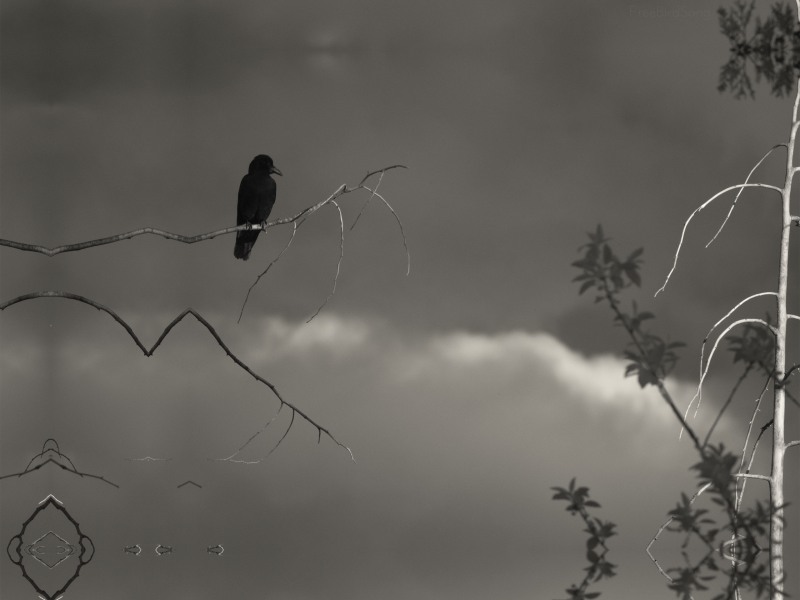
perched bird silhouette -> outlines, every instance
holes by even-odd
[[[262,154],[256,156],[251,162],[247,173],[241,180],[238,194],[237,217],[237,225],[241,225],[246,223],[259,224],[267,220],[275,203],[276,195],[276,184],[270,174],[283,175],[274,165],[271,157]],[[237,231],[234,255],[237,259],[247,260],[261,230]]]

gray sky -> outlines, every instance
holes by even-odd
[[[739,182],[767,149],[785,139],[791,106],[760,89],[755,103],[717,93],[717,76],[729,50],[718,30],[715,3],[461,1],[233,2],[3,1],[0,5],[0,237],[49,246],[76,242],[149,226],[191,235],[234,224],[237,186],[254,154],[269,153],[282,171],[273,217],[292,215],[373,170],[399,162],[410,169],[387,172],[380,188],[402,219],[413,261],[407,278],[402,237],[391,214],[374,202],[347,237],[337,292],[317,318],[305,324],[329,292],[338,256],[338,215],[328,208],[303,225],[289,251],[254,290],[241,323],[235,322],[247,287],[284,246],[291,230],[278,227],[261,236],[248,263],[234,260],[232,235],[188,247],[151,236],[53,258],[0,250],[1,300],[36,290],[63,290],[87,296],[117,311],[149,346],[176,315],[189,306],[206,317],[233,352],[355,452],[356,461],[301,420],[266,462],[250,466],[207,461],[229,455],[277,414],[274,397],[233,363],[191,317],[175,328],[152,358],[145,358],[109,316],[66,300],[40,299],[1,313],[0,472],[18,472],[51,436],[83,471],[104,475],[122,488],[71,477],[55,467],[0,484],[2,540],[8,540],[48,492],[60,497],[99,549],[67,595],[74,598],[219,597],[326,598],[554,598],[583,577],[582,525],[551,500],[551,488],[576,476],[604,506],[598,516],[616,522],[621,534],[610,541],[620,575],[597,588],[608,598],[673,597],[642,550],[692,480],[693,452],[656,394],[622,377],[625,362],[614,356],[626,343],[603,309],[577,294],[570,265],[587,232],[602,222],[621,253],[645,246],[644,286],[636,299],[657,313],[660,333],[690,343],[671,387],[684,408],[697,382],[697,346],[711,325],[741,298],[774,287],[776,203],[756,192],[744,198],[720,240],[703,250],[728,207],[723,201],[697,218],[667,293],[651,299],[670,266],[684,218],[715,191]],[[732,372],[722,359],[696,422],[704,432],[724,398]],[[755,381],[718,429],[727,446],[740,447]],[[286,409],[240,456],[250,460],[265,457],[290,421]],[[34,597],[10,561],[4,560],[0,596]],[[353,222],[366,195],[342,198],[346,228]],[[777,155],[760,179],[779,184],[783,155]],[[158,559],[151,550],[159,543],[175,546],[175,555]],[[136,542],[147,549],[138,559],[120,552]],[[218,560],[204,551],[218,542],[227,548]],[[167,462],[126,462],[144,456],[172,458]],[[204,486],[175,488],[188,478]]]

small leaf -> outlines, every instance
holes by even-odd
[[[604,244],[603,249],[603,261],[606,263],[610,263],[614,261],[614,256],[612,250],[608,244]]]

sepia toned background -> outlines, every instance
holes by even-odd
[[[1,0],[0,13],[0,238],[55,247],[149,226],[189,235],[234,225],[237,186],[254,154],[268,153],[282,171],[273,217],[290,216],[382,166],[405,165],[384,175],[380,189],[402,221],[412,259],[408,277],[403,239],[393,215],[374,201],[350,231],[367,194],[342,197],[346,242],[336,293],[309,324],[332,287],[339,253],[339,215],[328,207],[303,225],[286,254],[253,290],[240,324],[237,320],[247,288],[290,239],[291,228],[273,228],[260,238],[248,263],[233,259],[233,235],[189,246],[151,236],[52,257],[0,248],[0,301],[43,289],[79,293],[115,310],[149,347],[172,319],[189,306],[207,319],[233,353],[354,452],[354,457],[299,418],[279,448],[257,465],[220,462],[277,417],[237,458],[250,461],[267,457],[291,421],[269,390],[238,368],[200,324],[187,317],[147,359],[108,314],[59,298],[30,300],[0,313],[0,475],[19,472],[51,437],[82,472],[104,476],[120,489],[49,466],[20,478],[0,479],[0,531],[5,545],[46,495],[59,497],[98,550],[65,596],[77,598],[406,598],[555,598],[583,578],[583,525],[550,496],[575,476],[602,505],[597,516],[619,524],[609,557],[620,569],[596,590],[616,600],[675,597],[643,550],[684,491],[693,492],[695,452],[657,393],[623,377],[625,339],[604,307],[578,295],[571,261],[599,222],[622,255],[644,245],[643,286],[629,297],[658,315],[657,332],[688,344],[669,386],[682,409],[695,393],[700,343],[713,323],[744,296],[775,288],[779,215],[774,197],[745,193],[721,238],[704,249],[729,208],[725,200],[703,212],[691,227],[675,274],[665,292],[652,298],[670,268],[684,219],[702,200],[743,179],[765,151],[786,139],[792,100],[772,97],[761,87],[754,102],[716,92],[718,72],[729,53],[712,3],[463,1],[194,1]],[[739,452],[761,381],[751,380],[718,427],[719,439]],[[695,423],[704,433],[739,372],[722,352]],[[0,597],[36,597],[6,556],[0,563]],[[782,184],[783,155],[777,154],[760,170],[760,181]],[[789,513],[788,556],[798,556],[797,510]],[[680,564],[677,538],[662,545],[664,566]],[[786,499],[797,504],[800,483],[792,476]],[[172,555],[156,557],[156,544],[174,546]],[[797,574],[788,567],[790,592],[799,592]],[[798,457],[789,453],[787,473],[798,473]],[[146,550],[136,558],[122,551],[135,543]],[[773,308],[766,302],[750,307],[753,317]],[[220,558],[205,553],[215,543],[226,547]],[[788,437],[799,437],[795,409]]]

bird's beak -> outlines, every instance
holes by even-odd
[[[276,167],[273,166],[270,172],[276,174],[280,176],[282,176],[282,174],[280,170]]]

